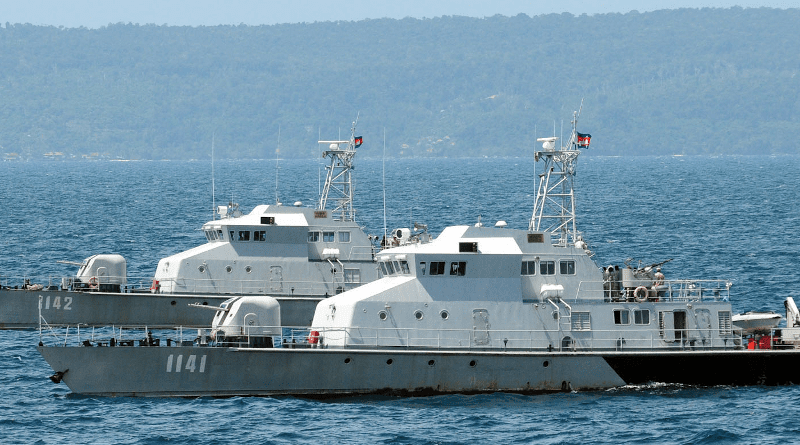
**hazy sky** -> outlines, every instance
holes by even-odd
[[[245,24],[250,25],[345,20],[359,20],[370,18],[436,17],[446,15],[481,17],[499,14],[509,16],[524,13],[530,16],[552,13],[592,14],[612,12],[648,11],[686,7],[727,7],[731,6],[793,8],[800,6],[800,0],[602,0],[591,1],[571,0],[494,0],[490,1],[464,0],[395,0],[391,2],[375,0],[298,0],[292,1],[240,0],[45,0],[0,0],[0,23],[29,23],[37,25],[96,28],[112,23],[125,23],[183,25]]]

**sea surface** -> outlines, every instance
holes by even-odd
[[[102,398],[72,396],[65,384],[55,385],[46,378],[53,372],[36,351],[37,331],[0,331],[0,443],[197,444],[323,444],[332,443],[429,444],[517,443],[568,444],[664,443],[669,444],[737,443],[782,444],[800,442],[800,387],[690,387],[656,384],[603,391],[540,395],[492,394],[409,398],[356,397],[319,401],[291,397],[168,399]],[[726,279],[732,281],[733,311],[782,310],[785,296],[800,296],[796,278],[800,269],[800,179],[800,156],[674,157],[603,157],[590,154],[579,159],[576,180],[577,223],[600,266],[633,261],[647,264],[673,259],[663,267],[668,278]],[[205,242],[200,226],[212,217],[212,206],[236,202],[247,212],[262,203],[315,205],[326,166],[322,160],[286,160],[216,161],[213,174],[210,161],[76,162],[0,162],[0,282],[15,285],[25,276],[43,284],[77,270],[56,260],[80,261],[95,253],[120,253],[128,259],[128,275],[148,279],[154,272],[158,259]],[[371,234],[424,222],[434,235],[448,225],[505,222],[512,228],[526,228],[531,215],[538,172],[532,158],[356,160],[355,180],[357,219]]]

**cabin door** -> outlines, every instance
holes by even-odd
[[[270,279],[269,277],[270,284],[270,290],[274,292],[282,292],[282,266],[270,266]]]
[[[687,332],[687,315],[686,311],[681,310],[677,311],[674,311],[674,324],[675,336],[676,340],[683,340],[688,337]]]
[[[480,346],[488,345],[490,342],[490,337],[489,333],[490,327],[488,316],[488,310],[482,309],[475,309],[473,312],[473,345]]]

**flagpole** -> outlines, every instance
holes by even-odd
[[[383,146],[382,169],[383,193],[383,216],[384,228],[383,240],[386,240],[387,232],[386,202],[385,172],[385,163],[386,141],[386,132],[384,126],[383,133]]]

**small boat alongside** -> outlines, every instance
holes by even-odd
[[[403,245],[383,250],[376,257],[382,278],[318,302],[310,327],[289,328],[280,315],[280,301],[266,297],[237,297],[218,305],[211,327],[185,339],[183,330],[163,333],[167,340],[154,347],[146,332],[113,332],[114,348],[109,341],[72,330],[73,345],[64,347],[64,334],[51,343],[44,335],[38,349],[53,370],[52,380],[66,383],[73,393],[108,396],[221,396],[290,394],[314,397],[334,397],[352,394],[424,395],[457,392],[474,393],[503,391],[523,393],[602,389],[653,382],[698,385],[790,384],[800,380],[797,370],[800,363],[800,313],[784,329],[772,329],[751,348],[754,338],[734,328],[730,298],[731,282],[724,280],[671,279],[663,274],[667,262],[598,266],[575,224],[573,177],[581,146],[575,113],[571,140],[557,150],[557,138],[542,138],[543,148],[534,155],[544,164],[528,229],[511,229],[503,221],[489,227],[479,224],[447,227],[436,239],[409,231]]]
[[[778,326],[783,317],[773,311],[764,312],[751,311],[741,314],[732,315],[732,321],[734,328],[741,330],[745,334],[767,334]]]
[[[285,322],[303,326],[310,323],[318,301],[379,278],[373,255],[378,251],[375,238],[367,234],[356,221],[353,203],[352,173],[354,156],[362,138],[356,136],[354,122],[349,140],[318,141],[324,146],[323,157],[329,159],[326,180],[318,203],[314,208],[306,207],[300,202],[290,205],[274,204],[257,206],[246,215],[233,203],[217,207],[215,218],[202,226],[207,243],[161,259],[152,277],[139,280],[128,277],[125,258],[115,254],[94,255],[81,262],[64,262],[79,267],[76,275],[42,285],[27,279],[15,285],[5,276],[0,286],[0,329],[35,328],[42,322],[49,325],[145,325],[151,327],[208,326],[212,314],[189,306],[194,303],[216,306],[235,295],[270,295],[280,300]]]

